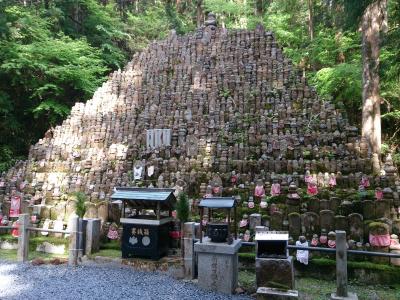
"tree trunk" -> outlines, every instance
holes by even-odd
[[[202,0],[197,0],[196,16],[197,26],[198,27],[200,27],[203,23],[203,13],[202,4]]]
[[[308,29],[311,42],[314,38],[314,32],[313,15],[313,4],[312,0],[308,0]]]
[[[379,84],[379,63],[380,41],[380,33],[386,29],[387,11],[387,0],[377,0],[369,5],[365,10],[362,19],[362,54],[363,72],[362,77],[363,83],[362,100],[363,98],[362,119],[362,136],[367,140],[372,152],[379,156],[381,152],[381,118],[380,107]]]
[[[264,5],[264,1],[262,0],[256,0],[255,5],[255,14],[258,16],[262,16],[263,12]]]

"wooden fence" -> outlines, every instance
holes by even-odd
[[[20,262],[25,262],[28,260],[29,248],[29,239],[30,231],[38,231],[43,232],[54,233],[69,234],[69,246],[68,265],[73,266],[77,266],[78,262],[78,239],[81,234],[78,230],[79,217],[72,217],[71,222],[71,226],[70,231],[39,228],[31,227],[28,214],[20,214],[18,221],[18,227],[12,226],[1,226],[0,229],[13,229],[18,228],[19,233],[18,237],[18,241],[17,260]]]

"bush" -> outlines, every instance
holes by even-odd
[[[186,193],[181,192],[178,196],[178,200],[176,209],[177,211],[177,216],[179,220],[183,223],[188,221],[189,219],[189,206],[188,197]]]

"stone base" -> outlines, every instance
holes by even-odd
[[[348,296],[346,297],[341,297],[336,295],[336,293],[332,293],[330,299],[333,300],[358,300],[358,298],[357,294],[348,292]]]
[[[0,249],[5,250],[17,250],[18,248],[18,244],[17,242],[1,241],[0,242]]]
[[[295,288],[294,270],[293,263],[293,258],[294,257],[290,256],[286,259],[264,258],[256,258],[256,281],[257,287],[267,287],[285,289],[290,290]]]
[[[48,242],[43,242],[43,243],[38,245],[36,249],[37,252],[42,252],[52,254],[66,254],[66,247],[64,244],[56,245],[52,244]]]
[[[237,286],[238,276],[238,251],[241,245],[241,240],[236,240],[230,245],[223,243],[215,243],[208,241],[203,241],[203,243],[197,242],[194,246],[194,250],[197,254],[198,258],[198,283],[202,288],[229,294],[232,294]]]
[[[297,290],[288,290],[286,291],[273,288],[261,287],[260,286],[257,290],[257,300],[287,300],[298,299],[299,295]]]

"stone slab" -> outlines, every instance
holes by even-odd
[[[347,297],[341,297],[336,295],[336,293],[332,293],[330,299],[333,300],[358,300],[358,298],[357,294],[353,293],[351,293],[349,292]]]
[[[263,287],[259,287],[257,290],[257,300],[286,300],[299,299],[298,291],[296,290],[286,290],[286,291],[273,288]]]
[[[264,258],[256,258],[256,281],[257,287],[268,287],[277,288],[278,286],[283,288],[284,287],[288,289],[294,289],[295,287],[294,271],[293,262],[293,258],[294,257],[290,256],[286,259]]]
[[[204,238],[202,243],[199,242],[195,243],[194,248],[195,252],[199,252],[197,253],[203,252],[219,254],[223,254],[232,255],[238,252],[238,251],[241,246],[241,240],[234,240],[232,244],[230,246],[226,243],[216,243],[212,242],[208,239]]]

